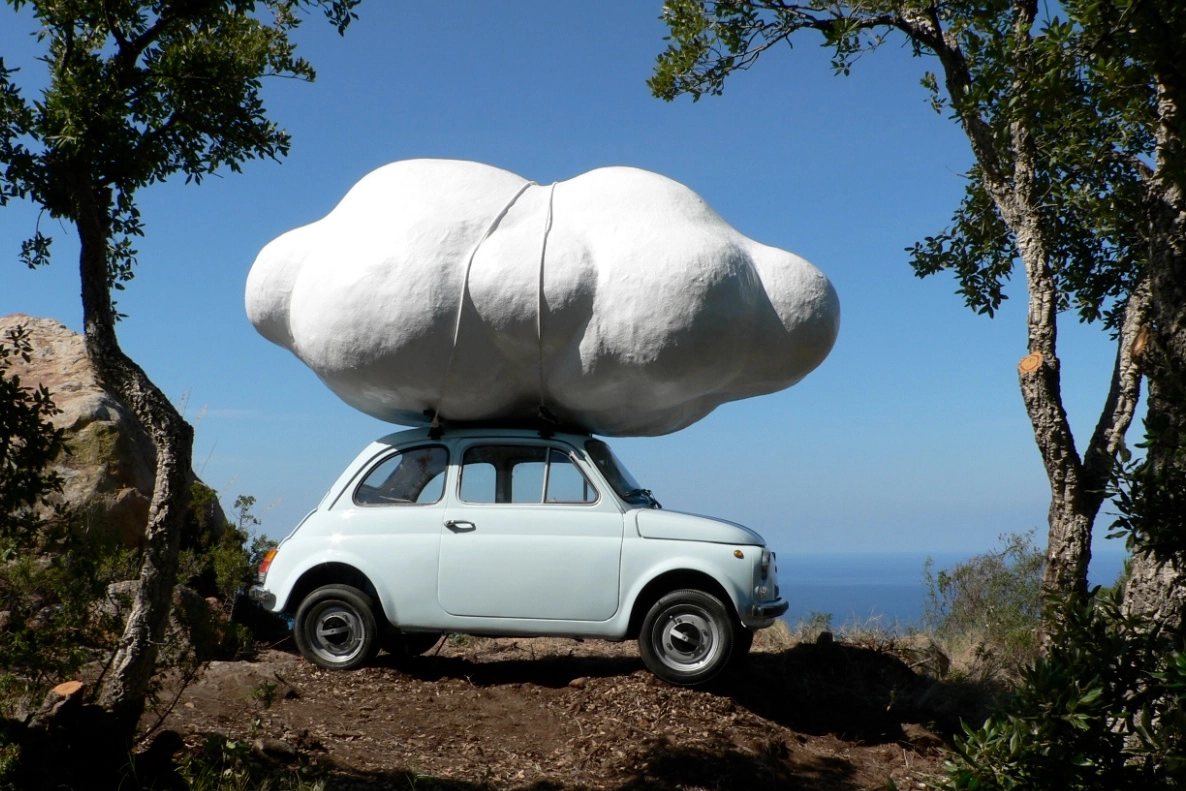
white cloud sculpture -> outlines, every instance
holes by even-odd
[[[628,167],[602,168],[544,187],[504,170],[474,162],[424,159],[395,162],[365,176],[324,219],[284,234],[265,247],[253,265],[246,286],[247,315],[263,336],[295,353],[346,403],[374,417],[404,425],[424,425],[436,414],[446,421],[531,420],[543,405],[560,421],[610,436],[648,436],[673,432],[696,422],[722,403],[788,388],[820,364],[832,347],[839,328],[839,300],[826,276],[795,254],[757,243],[734,230],[691,189],[660,175]]]

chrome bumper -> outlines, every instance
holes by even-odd
[[[276,596],[261,586],[257,585],[248,588],[248,595],[251,600],[258,603],[263,607],[269,611],[273,610],[276,604]]]
[[[789,608],[789,602],[781,598],[776,600],[772,601],[755,604],[751,609],[751,614],[753,618],[759,619],[776,618],[784,614]]]

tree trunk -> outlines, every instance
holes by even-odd
[[[1147,320],[1149,289],[1144,283],[1130,297],[1120,335],[1109,395],[1089,444],[1080,458],[1062,402],[1060,370],[1057,348],[1058,289],[1049,261],[1050,245],[1043,222],[1042,196],[1036,182],[1036,165],[1041,158],[1032,129],[1033,117],[1021,111],[1011,118],[1006,141],[983,115],[980,106],[963,98],[974,94],[972,75],[956,37],[943,31],[938,20],[922,15],[907,15],[897,22],[913,40],[933,50],[942,63],[948,95],[971,145],[985,189],[1013,236],[1026,273],[1029,302],[1027,319],[1028,353],[1019,366],[1020,388],[1051,488],[1047,558],[1043,587],[1046,595],[1086,595],[1093,528],[1114,464],[1139,398],[1141,373],[1133,357],[1134,342]],[[1044,66],[1034,63],[1031,40],[1038,4],[1019,0],[1012,5],[1013,97],[1027,97],[1031,80],[1042,75]]]
[[[100,691],[99,703],[114,716],[119,733],[130,743],[143,708],[170,612],[176,579],[180,541],[184,528],[189,499],[188,477],[191,461],[193,432],[167,398],[120,348],[115,331],[115,314],[111,300],[108,251],[111,240],[111,198],[110,191],[83,184],[74,190],[76,215],[81,244],[80,265],[86,350],[101,383],[115,393],[136,417],[153,442],[156,453],[156,476],[146,529],[144,553],[131,613],[111,666]]]
[[[1117,351],[1109,392],[1092,436],[1081,458],[1061,399],[1060,363],[1057,354],[1058,291],[1047,260],[1047,247],[1042,236],[1041,213],[1031,193],[1032,169],[1028,164],[1029,134],[1018,123],[1013,130],[1013,146],[1017,154],[1012,185],[998,184],[989,186],[1003,218],[1016,235],[1018,249],[1026,270],[1029,304],[1027,318],[1029,354],[1019,363],[1019,385],[1050,486],[1051,498],[1048,514],[1048,537],[1043,589],[1046,596],[1086,597],[1093,529],[1116,458],[1140,396],[1140,371],[1133,355],[1136,340],[1148,319],[1150,289],[1145,282],[1135,288],[1129,300],[1117,343]]]
[[[1181,117],[1179,100],[1186,96],[1186,86],[1161,84],[1159,92],[1159,176],[1153,181],[1150,232],[1153,330],[1145,362],[1149,388],[1147,424],[1148,446],[1145,467],[1139,474],[1156,504],[1135,515],[1141,528],[1125,594],[1125,612],[1142,617],[1152,624],[1175,630],[1186,629],[1186,514],[1182,505],[1186,491],[1186,171],[1186,158],[1183,154],[1186,120]]]

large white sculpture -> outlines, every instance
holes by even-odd
[[[403,425],[423,425],[436,416],[449,421],[534,419],[541,405],[562,421],[606,436],[659,435],[687,427],[724,402],[785,389],[814,369],[830,351],[839,328],[839,303],[833,287],[821,272],[799,256],[752,241],[734,230],[693,191],[658,174],[626,167],[602,168],[553,185],[539,186],[507,171],[464,160],[409,160],[386,165],[363,178],[324,219],[282,235],[262,250],[247,279],[246,312],[261,334],[297,355],[343,400],[369,415]]]

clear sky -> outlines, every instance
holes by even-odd
[[[283,163],[259,162],[196,187],[177,180],[139,193],[146,228],[136,277],[119,296],[121,344],[196,425],[194,469],[231,504],[238,493],[256,496],[268,535],[285,536],[365,443],[393,429],[344,405],[293,355],[260,338],[245,317],[242,292],[250,263],[269,239],[325,215],[362,175],[388,162],[417,157],[472,159],[505,168],[542,184],[603,165],[632,165],[662,173],[692,187],[741,233],[807,257],[833,279],[844,312],[838,344],[820,368],[789,390],[724,406],[691,428],[669,436],[611,441],[619,455],[667,507],[722,516],[755,527],[780,551],[982,551],[994,546],[999,533],[1036,529],[1044,541],[1048,488],[1018,389],[1016,363],[1027,353],[1023,272],[1017,271],[1011,299],[992,321],[965,309],[949,276],[918,280],[903,248],[944,228],[958,201],[971,154],[958,126],[930,109],[918,79],[929,65],[895,42],[856,64],[850,77],[833,76],[826,51],[810,43],[770,53],[751,71],[733,76],[723,97],[666,103],[651,97],[645,84],[665,36],[658,0],[412,3],[370,0],[344,39],[316,18],[297,31],[299,52],[318,68],[316,84],[272,79],[264,93],[273,119],[294,134],[293,152]],[[0,209],[0,311],[49,316],[80,330],[76,252],[69,229],[42,218],[42,231],[57,236],[53,265],[31,272],[16,260],[20,241],[32,235],[38,216],[30,206]],[[1076,435],[1086,441],[1102,406],[1114,352],[1101,329],[1079,326],[1067,315],[1060,336],[1066,403]],[[34,83],[39,72],[30,25],[3,9],[0,54]]]

